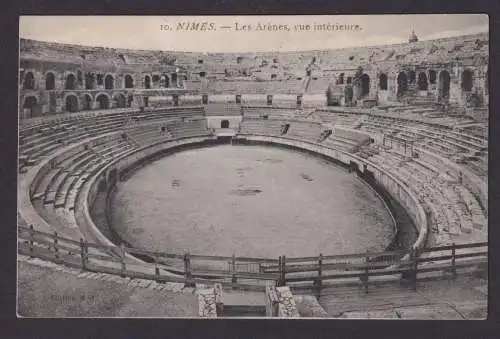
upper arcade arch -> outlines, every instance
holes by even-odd
[[[427,76],[425,72],[420,72],[418,75],[418,82],[417,82],[419,90],[424,91],[428,89],[428,83]]]
[[[383,73],[379,75],[379,89],[382,90],[387,90],[388,88],[388,78],[386,74],[384,73]]]
[[[105,88],[105,89],[109,90],[110,89],[114,89],[114,77],[110,74],[106,75],[104,82]]]
[[[125,81],[124,87],[127,88],[133,88],[134,86],[134,81],[133,77],[130,74],[126,74],[124,78],[124,83]]]
[[[151,77],[149,75],[145,75],[144,80],[144,88],[149,89],[151,88]]]
[[[461,89],[464,91],[469,92],[472,90],[473,86],[473,71],[467,69],[462,72],[461,83]]]
[[[23,84],[23,89],[26,90],[34,90],[35,88],[35,80],[33,72],[29,71],[24,75]]]
[[[438,88],[438,96],[439,100],[445,100],[449,98],[450,86],[451,79],[448,71],[444,70],[439,73]]]
[[[69,73],[66,77],[65,85],[65,89],[68,90],[72,90],[76,89],[76,78],[74,74],[73,73]]]
[[[54,90],[55,88],[55,76],[53,72],[47,72],[45,76],[45,90]]]
[[[407,91],[408,87],[408,78],[405,72],[400,72],[397,77],[397,96],[399,97],[403,95]]]

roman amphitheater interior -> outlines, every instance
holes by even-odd
[[[461,272],[486,275],[488,216],[488,33],[422,41],[413,32],[405,44],[297,52],[255,53],[207,53],[133,50],[73,45],[20,39],[19,94],[18,261],[37,260],[52,269],[62,271],[84,280],[103,279],[103,283],[126,284],[179,294],[172,303],[195,299],[196,309],[176,316],[216,317],[230,314],[232,305],[220,301],[246,289],[262,297],[266,316],[342,317],[328,307],[328,296],[321,296],[321,287],[350,282],[369,294],[368,278],[357,276],[355,265],[362,264],[354,257],[350,270],[343,270],[328,260],[329,253],[297,262],[288,259],[285,279],[285,253],[278,258],[248,258],[208,256],[177,253],[154,255],[153,250],[132,248],[120,242],[95,206],[103,206],[116,185],[127,180],[145,163],[178,150],[206,145],[279,145],[284,148],[304,150],[327,158],[367,182],[400,207],[416,233],[410,244],[389,249],[400,257],[385,261],[377,257],[369,281],[381,279],[412,282],[404,270],[394,273],[417,256],[421,259],[419,278],[460,276]],[[213,260],[207,268],[196,261]],[[313,275],[299,268],[312,266]]]

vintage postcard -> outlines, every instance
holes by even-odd
[[[430,319],[483,319],[487,318],[488,278],[488,169],[489,37],[488,16],[479,14],[418,15],[283,16],[20,16],[19,101],[17,307],[17,317],[159,318]]]

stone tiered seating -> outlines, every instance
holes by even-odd
[[[212,81],[208,82],[208,90],[210,93],[221,94],[241,93],[250,94],[297,94],[303,92],[303,80],[283,80],[261,81],[259,82],[251,80],[246,81]]]
[[[280,136],[283,124],[283,122],[276,120],[261,120],[247,119],[243,119],[240,125],[240,134],[245,135],[250,135],[254,134],[257,135],[261,135]]]
[[[211,103],[206,106],[205,107],[205,115],[208,116],[230,116],[241,115],[242,110],[240,105],[236,104],[224,103]]]
[[[210,135],[211,134],[207,127],[205,120],[192,120],[194,121],[178,122],[169,122],[166,126],[167,130],[172,136],[172,137],[176,139],[181,138]]]
[[[151,111],[147,111],[139,113],[133,115],[132,119],[136,121],[144,121],[160,119],[184,118],[188,118],[204,116],[205,114],[204,108],[201,106],[178,106],[180,107],[159,108]]]
[[[283,120],[282,124],[290,123],[290,127],[285,135],[285,137],[315,142],[318,142],[323,129],[321,124],[305,122],[295,121],[287,122]]]
[[[261,106],[243,106],[242,109],[244,117],[249,118],[260,118],[267,115],[269,119],[290,119],[303,117],[303,112],[300,110],[292,108],[275,107]]]
[[[331,78],[316,78],[318,79],[311,78],[307,87],[307,93],[311,93],[314,94],[319,93],[323,94],[327,92],[326,91],[329,85],[332,80]]]

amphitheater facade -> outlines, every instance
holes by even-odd
[[[124,276],[183,283],[188,286],[215,282],[235,287],[238,282],[245,286],[255,285],[260,288],[291,298],[290,291],[273,292],[256,280],[275,280],[278,287],[298,287],[300,279],[308,279],[321,289],[321,274],[339,272],[338,268],[319,270],[320,279],[292,275],[286,280],[285,258],[264,260],[223,257],[214,272],[192,262],[206,258],[179,253],[169,254],[172,261],[160,262],[155,253],[124,245],[108,225],[106,216],[109,198],[115,188],[143,166],[156,159],[185,149],[225,144],[271,145],[308,152],[325,158],[349,171],[373,188],[388,207],[400,232],[405,233],[410,226],[416,235],[410,243],[397,242],[398,258],[386,264],[384,269],[391,269],[420,255],[425,272],[438,271],[444,276],[449,272],[437,264],[439,252],[452,249],[454,277],[456,262],[480,272],[488,255],[475,248],[487,247],[488,214],[488,37],[487,33],[420,42],[414,33],[406,44],[319,51],[266,53],[190,53],[130,50],[60,44],[21,39],[19,79],[19,165],[18,200],[19,253],[70,266]],[[217,316],[216,306],[200,309],[200,316]],[[256,272],[237,272],[236,265],[257,266]],[[298,316],[288,302],[281,316]],[[202,302],[216,304],[217,288],[215,294]],[[455,250],[463,251],[457,260]],[[437,246],[441,251],[429,250]]]

